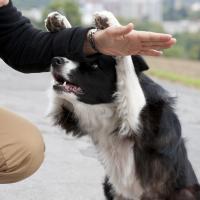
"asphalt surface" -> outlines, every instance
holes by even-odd
[[[3,106],[25,117],[38,126],[42,133],[46,146],[46,157],[42,166],[34,175],[23,181],[15,184],[0,185],[0,200],[104,200],[101,184],[104,177],[104,172],[96,157],[95,150],[90,142],[89,138],[85,137],[81,139],[75,139],[64,134],[64,132],[57,127],[53,127],[45,114],[47,109],[48,101],[48,90],[51,78],[49,73],[37,74],[23,74],[15,71],[6,66],[3,62],[0,61],[0,106]],[[197,175],[200,181],[200,95],[200,91],[165,81],[156,80],[168,90],[172,95],[177,97],[177,112],[180,118],[182,124],[183,134],[186,139],[190,159],[195,169]]]

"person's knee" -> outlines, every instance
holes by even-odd
[[[45,148],[43,140],[41,135],[39,131],[35,126],[31,125],[30,124],[29,131],[22,134],[20,134],[25,136],[23,137],[19,137],[18,139],[12,140],[11,144],[6,144],[2,149],[1,147],[0,156],[0,183],[12,183],[17,182],[26,178],[33,174],[41,165],[43,161]]]

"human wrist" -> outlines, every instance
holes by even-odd
[[[92,37],[88,35],[92,32],[90,31],[95,29],[90,29],[88,32],[84,42],[83,51],[85,55],[90,55],[98,53],[98,50],[94,48],[93,47],[91,44],[91,40],[89,39],[92,39],[88,37]]]
[[[114,42],[113,37],[112,37],[108,34],[106,30],[98,30],[94,35],[94,39],[96,47],[97,48],[99,53],[107,55],[113,55],[112,52],[114,44]]]
[[[9,0],[0,0],[0,7],[6,6],[9,2]]]
[[[90,29],[87,34],[84,42],[83,49],[83,53],[86,55],[90,55],[95,54],[99,52],[95,47],[94,49],[94,45],[96,45],[94,40],[94,34],[96,31],[96,29]]]
[[[97,29],[93,29],[89,30],[89,31],[87,35],[87,38],[89,43],[91,47],[95,52],[99,52],[99,51],[96,45],[96,40],[95,35],[97,31]]]
[[[83,51],[85,55],[93,55],[91,54],[101,53],[107,55],[112,55],[111,50],[109,47],[112,42],[112,40],[106,32],[107,31],[103,30],[90,29],[88,32],[86,39],[84,43]],[[92,30],[93,34],[91,34],[91,32]],[[109,41],[108,39],[109,37]]]

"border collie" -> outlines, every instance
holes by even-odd
[[[178,118],[174,111],[174,99],[161,87],[143,73],[148,67],[144,60],[139,56],[132,56],[112,57],[103,55],[99,55],[94,59],[78,63],[63,57],[55,57],[52,61],[51,71],[54,79],[52,88],[50,112],[55,124],[60,126],[68,133],[73,132],[73,135],[80,137],[84,135],[90,136],[98,152],[101,161],[106,171],[106,176],[104,184],[104,192],[107,200],[200,200],[200,188],[196,177],[187,155],[184,140],[181,135],[181,126]],[[55,11],[49,15],[46,22],[47,29],[51,31],[58,31],[62,29],[71,27],[66,18]],[[110,26],[118,26],[120,25],[116,18],[110,12],[104,11],[95,14],[95,24],[98,29],[104,29]]]

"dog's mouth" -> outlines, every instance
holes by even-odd
[[[61,91],[63,92],[77,94],[75,95],[81,94],[83,93],[82,89],[76,84],[71,82],[72,81],[67,80],[61,75],[56,73],[52,73],[55,81],[57,82],[53,85],[53,89],[57,91]]]

